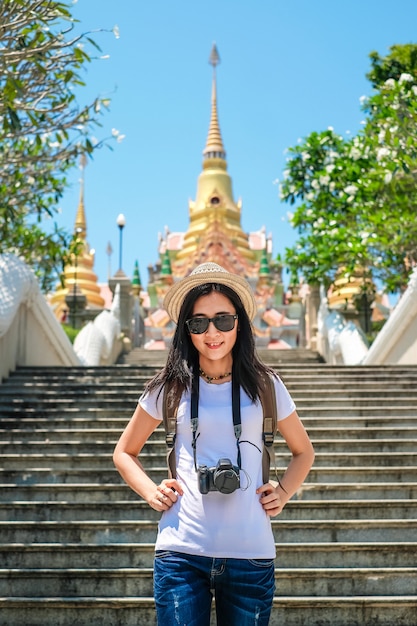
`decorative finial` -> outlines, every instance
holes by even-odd
[[[224,160],[226,159],[226,155],[222,140],[218,119],[216,85],[216,67],[220,62],[220,57],[215,43],[214,42],[209,59],[209,63],[213,66],[213,70],[211,108],[211,117],[208,135],[205,148],[203,152],[204,159],[206,160],[214,158]]]
[[[213,43],[213,45],[209,59],[209,64],[210,64],[215,68],[220,62],[220,58],[217,47],[215,43]]]

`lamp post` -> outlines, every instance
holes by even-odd
[[[125,215],[124,217],[123,213],[119,214],[116,221],[119,228],[120,233],[119,242],[119,269],[121,272],[122,268],[122,237],[123,229],[126,223]]]

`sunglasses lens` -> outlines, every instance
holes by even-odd
[[[234,328],[236,316],[229,314],[222,315],[212,318],[198,317],[187,320],[186,322],[189,332],[193,334],[201,334],[207,331],[210,323],[212,321],[217,329],[222,332],[229,332]]]
[[[207,331],[209,324],[208,318],[202,318],[193,318],[187,321],[186,323],[188,327],[190,333],[195,334],[201,334]]]
[[[218,316],[213,319],[214,324],[217,329],[223,332],[227,332],[232,330],[234,328],[235,320],[234,316],[232,315],[221,315],[223,316]]]

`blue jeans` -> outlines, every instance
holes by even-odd
[[[204,557],[169,551],[156,551],[154,565],[154,592],[159,626],[209,626],[212,599],[214,594],[218,626],[268,626],[275,588],[274,559],[258,559],[254,560]]]

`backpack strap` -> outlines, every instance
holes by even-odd
[[[176,438],[176,425],[177,415],[180,399],[170,383],[165,383],[163,391],[163,421],[166,435],[167,455],[167,463],[169,475],[170,478],[176,478],[175,440]]]
[[[264,445],[262,462],[263,478],[264,485],[269,481],[270,471],[271,464],[276,470],[276,463],[274,445],[274,440],[277,427],[277,412],[275,388],[273,378],[268,374],[264,379],[264,385],[260,395],[260,399],[263,409],[263,437]]]

